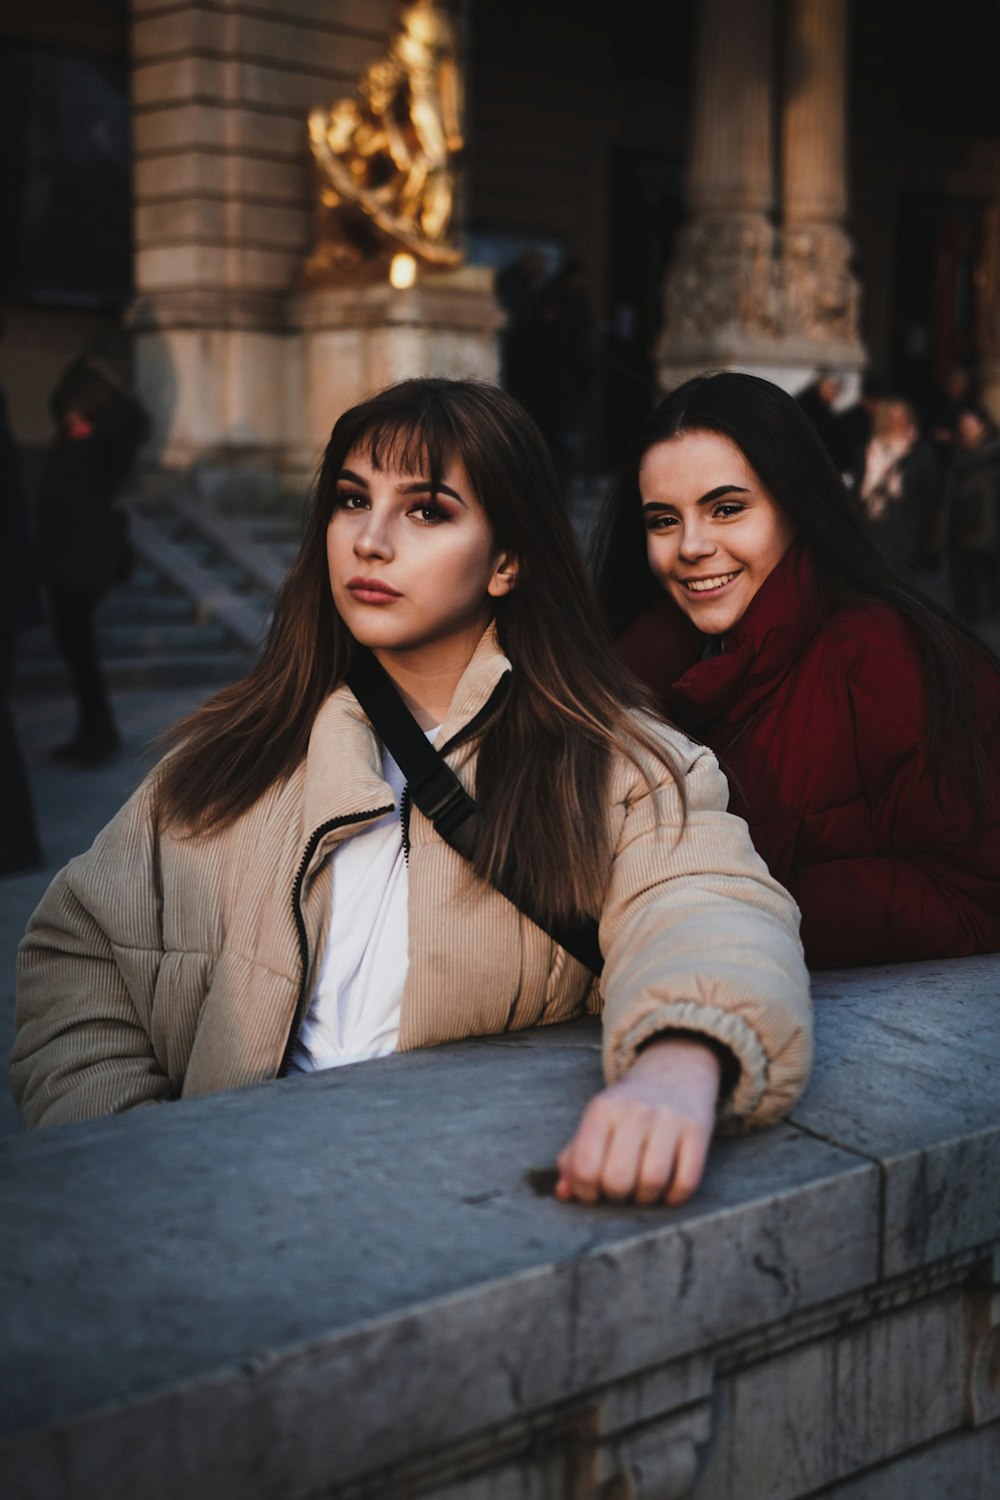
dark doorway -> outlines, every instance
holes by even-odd
[[[908,392],[921,399],[935,388],[942,389],[955,365],[973,365],[976,355],[975,273],[981,252],[983,209],[976,201],[915,198],[903,200],[898,222],[897,263],[897,290],[893,348],[895,377]]]
[[[609,314],[605,344],[604,379],[606,398],[606,466],[615,467],[627,443],[657,398],[653,354],[662,319],[664,277],[683,216],[682,182],[683,162],[681,155],[663,155],[618,146],[612,154],[610,190],[611,222],[608,299]]]

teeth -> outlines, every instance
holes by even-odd
[[[685,588],[696,592],[709,591],[719,588],[737,576],[737,571],[709,579],[685,580]]]

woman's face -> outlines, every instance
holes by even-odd
[[[793,539],[794,529],[750,467],[741,450],[725,436],[698,430],[654,445],[642,456],[639,479],[650,569],[663,588],[702,633],[723,636],[740,619],[755,594],[782,557]]]
[[[369,450],[355,449],[347,456],[336,483],[336,499],[327,530],[327,556],[330,581],[335,607],[356,640],[380,653],[432,652],[450,665],[452,654],[467,662],[494,611],[495,601],[514,586],[517,565],[495,545],[491,526],[460,461],[450,461],[437,491],[432,493],[428,475],[374,468]]]

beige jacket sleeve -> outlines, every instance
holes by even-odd
[[[70,862],[54,880],[33,915],[18,955],[17,1034],[11,1060],[11,1087],[26,1128],[83,1120],[174,1097],[176,1091],[156,1056],[150,1034],[150,1013],[157,972],[163,955],[156,853],[147,781],[103,831],[88,852]]]
[[[771,877],[752,844],[745,821],[727,813],[728,787],[710,750],[687,746],[687,819],[682,828],[681,802],[676,785],[667,779],[651,791],[636,777],[629,793],[599,932],[605,967],[601,982],[604,1012],[604,1065],[608,1082],[616,1081],[631,1064],[641,1043],[670,1028],[704,1033],[728,1047],[739,1064],[739,1078],[721,1116],[755,1126],[771,1123],[791,1108],[805,1086],[811,1062],[811,1015],[808,978],[798,934],[799,912],[788,892]]]

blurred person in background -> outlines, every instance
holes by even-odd
[[[498,270],[494,280],[494,293],[508,320],[499,333],[500,379],[502,386],[520,399],[520,390],[530,376],[531,338],[535,296],[545,277],[547,264],[544,252],[530,247]]]
[[[963,620],[974,625],[1000,616],[1000,442],[994,422],[982,407],[968,403],[959,410],[956,422],[956,446],[946,479],[939,529],[944,536],[955,612]]]
[[[841,420],[834,408],[843,386],[842,378],[833,370],[821,369],[815,381],[803,390],[796,398],[800,408],[813,425],[838,469],[845,469]]]
[[[53,751],[55,759],[78,768],[97,768],[115,757],[120,740],[99,658],[95,619],[97,606],[113,583],[126,578],[130,563],[126,515],[115,505],[147,432],[147,418],[135,397],[107,364],[87,356],[71,364],[52,394],[49,405],[57,431],[44,457],[37,498],[38,558],[47,594],[55,643],[68,668],[77,711],[77,726],[70,740]]]
[[[18,632],[43,621],[42,603],[36,575],[34,551],[25,504],[21,460],[7,416],[6,397],[0,388],[0,877],[37,869],[42,863],[30,787],[12,715],[10,700]]]
[[[841,461],[841,469],[847,482],[855,489],[859,488],[864,471],[866,450],[874,432],[875,419],[879,404],[890,395],[889,385],[884,376],[877,371],[867,371],[862,375],[858,399],[838,414],[838,433],[837,444]]]
[[[564,490],[583,468],[584,417],[593,379],[595,330],[588,299],[583,264],[571,259],[535,296],[531,378],[526,405],[545,436]]]
[[[921,414],[922,428],[943,467],[948,467],[956,451],[958,421],[963,408],[978,405],[979,395],[972,368],[964,362],[956,362],[948,371],[943,381],[936,384],[923,404]]]
[[[887,562],[898,571],[911,574],[934,563],[937,547],[933,537],[942,481],[941,469],[930,445],[921,438],[914,409],[903,397],[894,394],[876,403],[872,434],[864,450],[864,460],[857,493],[872,539]]]

